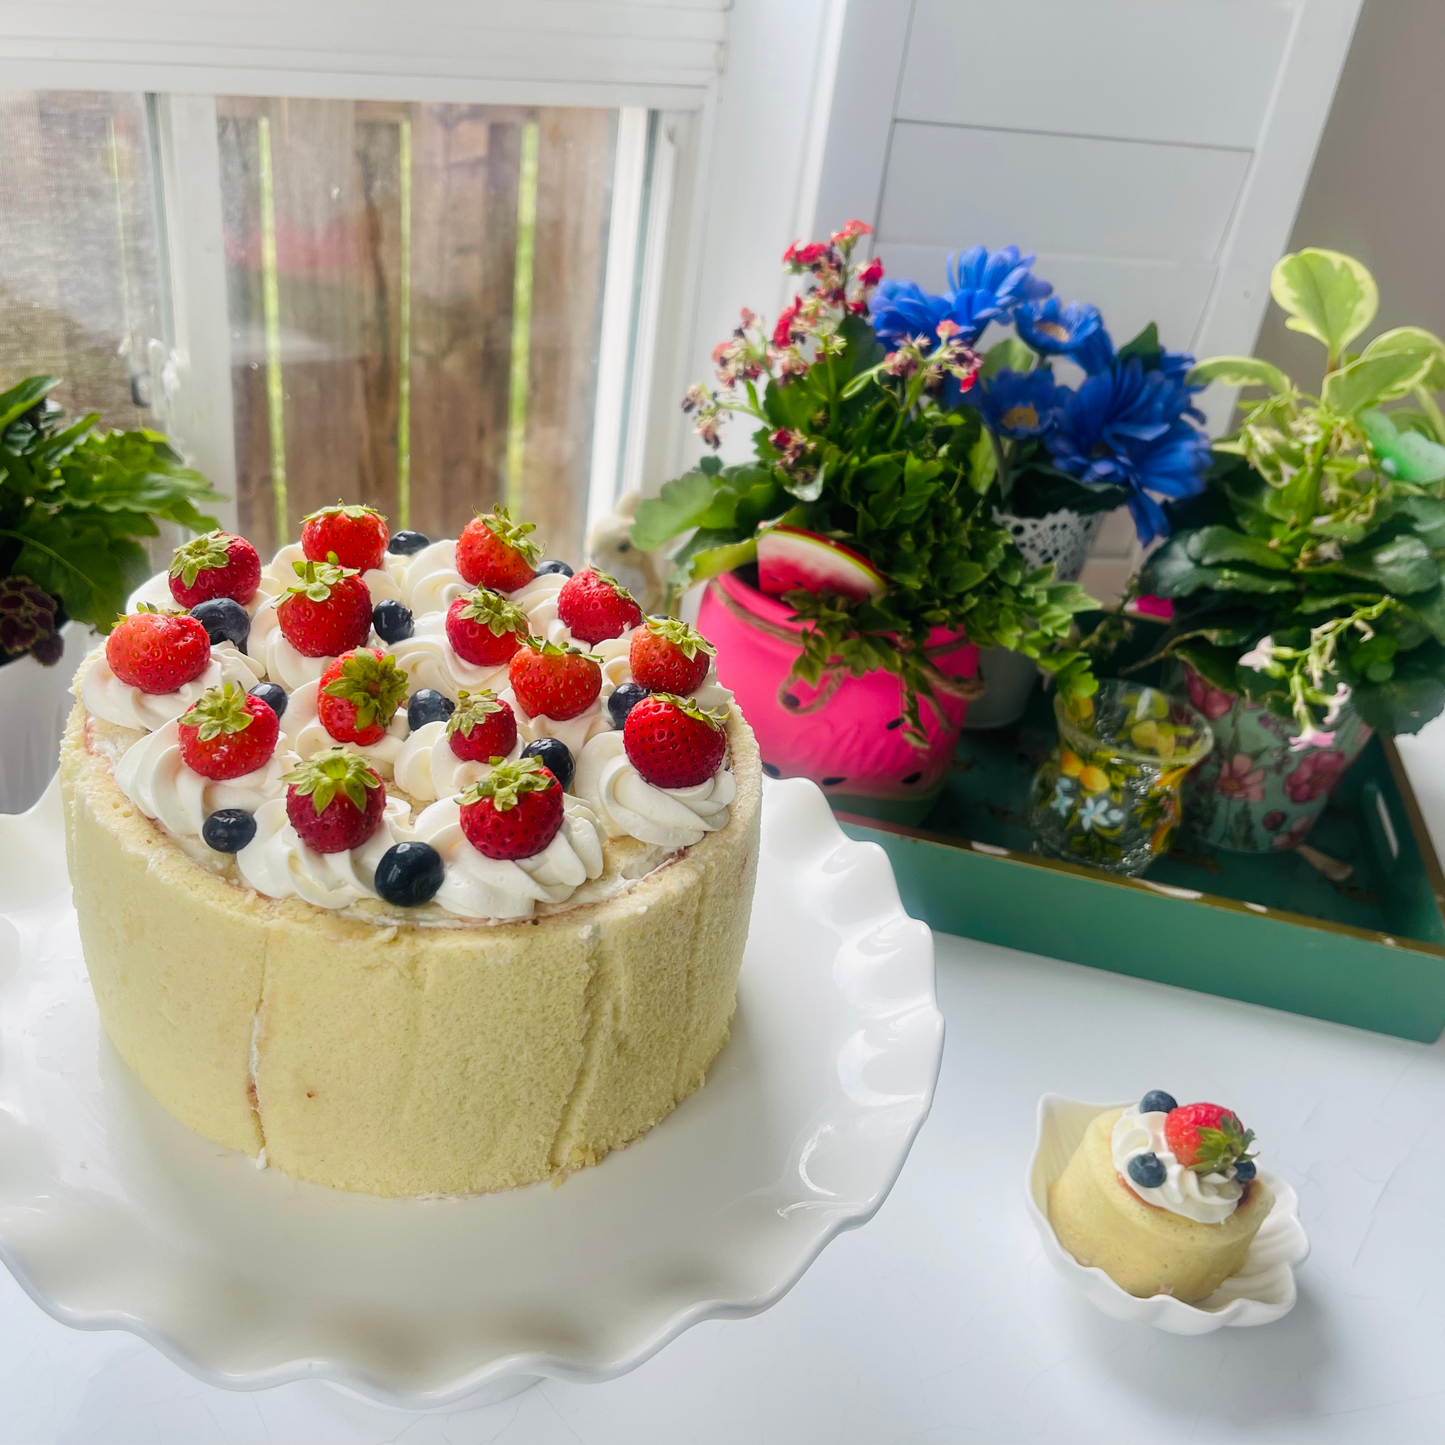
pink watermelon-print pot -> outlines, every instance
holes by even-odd
[[[910,743],[903,730],[899,679],[880,671],[856,679],[844,674],[825,678],[820,689],[787,678],[798,652],[800,627],[787,621],[793,609],[751,587],[730,573],[712,581],[701,602],[698,628],[716,647],[720,682],[733,691],[758,740],[765,770],[773,777],[806,777],[820,784],[838,806],[903,822],[919,822],[935,799],[950,764],[966,712],[979,651],[963,634],[937,629],[929,638],[933,661],[946,682],[937,692],[942,718],[925,700],[923,713],[928,742],[923,748]]]

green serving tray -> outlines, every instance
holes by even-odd
[[[1037,689],[1025,719],[1014,728],[964,734],[944,791],[918,827],[862,816],[858,799],[833,799],[848,836],[880,843],[894,864],[904,907],[937,929],[1113,971],[1426,1042],[1445,1030],[1445,880],[1399,756],[1390,741],[1375,736],[1346,776],[1307,842],[1328,860],[1350,865],[1349,876],[1333,882],[1301,854],[1243,855],[1201,848],[1184,837],[1140,879],[1119,878],[1077,864],[1032,856],[1025,801],[1034,770],[1056,738],[1051,700]]]

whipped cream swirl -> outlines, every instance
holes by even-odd
[[[1244,1191],[1231,1166],[1226,1174],[1212,1173],[1203,1175],[1180,1164],[1165,1140],[1166,1112],[1142,1113],[1133,1105],[1114,1123],[1111,1142],[1113,1167],[1123,1181],[1141,1200],[1202,1224],[1221,1224],[1235,1212]],[[1152,1188],[1141,1186],[1127,1173],[1130,1160],[1146,1152],[1154,1154],[1167,1171],[1164,1183]]]
[[[673,848],[691,847],[707,833],[718,831],[729,824],[729,806],[737,796],[734,776],[724,764],[708,781],[690,788],[661,789],[643,779],[626,755],[622,732],[613,730],[590,739],[577,762],[574,791],[586,802],[613,837],[630,836],[646,843]]]
[[[254,616],[261,603],[268,599],[278,599],[296,580],[295,563],[307,560],[299,542],[283,546],[262,570],[257,593],[250,610]],[[384,552],[381,568],[367,570],[360,575],[370,591],[373,607],[382,600],[405,600],[404,583],[409,558]]]
[[[467,662],[456,653],[445,634],[445,613],[434,611],[415,618],[413,636],[396,643],[377,643],[379,649],[393,656],[398,666],[407,673],[410,693],[432,688],[457,702],[461,689],[474,694],[484,689],[496,691],[507,683],[508,664],[483,666]]]
[[[285,793],[282,775],[289,764],[278,749],[262,768],[229,780],[211,780],[195,772],[185,764],[180,751],[178,723],[173,720],[132,745],[116,765],[114,775],[117,786],[142,813],[178,836],[198,836],[207,816],[221,808],[239,808],[254,813],[264,803]]]
[[[210,663],[199,677],[172,692],[161,694],[148,693],[117,679],[102,650],[86,671],[80,690],[81,701],[93,716],[122,727],[153,732],[185,713],[209,688],[230,682],[247,691],[266,676],[255,660],[240,652],[230,642],[212,646]]]
[[[490,763],[463,760],[451,749],[445,721],[438,720],[426,724],[405,739],[395,760],[394,775],[397,786],[416,801],[424,802],[454,796],[491,772]],[[520,736],[507,756],[510,761],[519,758],[523,744]]]
[[[287,746],[304,760],[327,748],[342,746],[349,752],[365,759],[382,778],[389,779],[409,733],[406,708],[398,708],[384,736],[373,744],[340,743],[327,732],[318,715],[319,679],[302,685],[290,694],[285,712],[280,721],[281,732]]]
[[[382,822],[368,840],[358,848],[327,854],[318,853],[302,841],[288,818],[285,796],[264,803],[255,813],[257,830],[252,842],[235,855],[237,867],[244,881],[258,892],[274,899],[297,897],[317,907],[332,910],[344,909],[366,898],[378,898],[374,883],[376,867],[395,840],[393,829],[408,837],[409,806],[403,799],[387,798]]]
[[[599,735],[612,731],[613,726],[602,694],[580,714],[570,719],[558,720],[545,715],[529,716],[517,699],[511,687],[507,686],[496,694],[511,707],[516,717],[520,737],[525,744],[543,738],[556,738],[563,742],[575,758],[579,757],[587,741]]]
[[[512,861],[488,858],[471,845],[460,828],[460,803],[453,797],[429,805],[416,820],[411,836],[432,846],[442,855],[446,875],[434,901],[447,911],[462,917],[507,920],[531,917],[538,904],[563,904],[587,881],[600,877],[604,869],[603,832],[593,812],[577,797],[565,796],[563,826],[545,849],[530,857]]]

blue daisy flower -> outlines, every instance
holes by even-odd
[[[1028,372],[1002,369],[964,395],[964,399],[981,410],[986,424],[994,433],[1013,440],[1040,436],[1052,425],[1058,389],[1051,374],[1046,370]]]
[[[1018,336],[1041,355],[1072,357],[1085,348],[1102,332],[1106,341],[1108,334],[1104,331],[1101,314],[1095,306],[1078,303],[1063,304],[1057,297],[1050,297],[1040,303],[1026,303],[1018,307],[1013,317]],[[1104,362],[1105,367],[1112,359],[1112,342],[1107,348],[1110,354]]]
[[[951,305],[949,317],[961,327],[963,341],[971,345],[992,321],[1007,322],[1021,304],[1042,300],[1052,292],[1052,285],[1032,275],[1033,255],[1022,255],[1016,245],[991,252],[980,244],[958,256],[951,252],[946,263]]]
[[[1198,494],[1203,488],[1203,473],[1209,462],[1208,438],[1187,419],[1192,410],[1189,390],[1158,370],[1145,373],[1137,357],[1086,379],[1076,392],[1062,386],[1047,443],[1056,466],[1088,485],[1114,485],[1124,488],[1140,540],[1147,543],[1169,532],[1162,508],[1149,492],[1175,499]]]
[[[926,293],[916,282],[884,278],[873,293],[870,302],[871,321],[879,340],[891,347],[905,340],[922,336],[931,344],[936,341],[936,327],[951,314],[951,302],[949,298]]]

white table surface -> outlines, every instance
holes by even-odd
[[[106,1445],[410,1442],[600,1445],[881,1442],[1286,1442],[1445,1440],[1445,1050],[939,935],[938,992],[949,1030],[936,1102],[893,1195],[870,1225],[833,1243],[789,1296],[762,1317],[694,1328],[629,1377],[603,1385],[544,1384],[487,1410],[433,1415],[394,1414],[309,1382],[249,1395],[206,1388],[131,1335],[76,1333],[50,1320],[0,1270],[0,1445],[90,1442]],[[1313,1246],[1293,1314],[1273,1325],[1184,1339],[1105,1319],[1050,1270],[1022,1208],[1037,1097],[1049,1089],[1085,1099],[1126,1098],[1154,1087],[1232,1105],[1258,1133],[1267,1166],[1294,1184]],[[1445,854],[1445,724],[1401,745],[1439,847]]]

